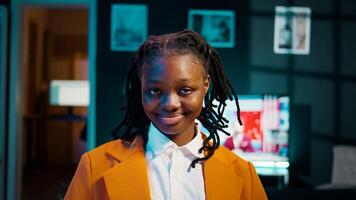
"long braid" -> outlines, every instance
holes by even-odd
[[[199,150],[199,152],[204,152],[205,156],[194,160],[191,165],[194,169],[196,163],[209,159],[220,145],[220,138],[218,132],[222,132],[227,135],[231,135],[224,130],[228,125],[228,120],[223,115],[226,105],[226,100],[234,100],[237,108],[237,118],[240,124],[242,124],[240,117],[240,109],[236,93],[226,75],[224,74],[222,62],[216,50],[209,46],[199,34],[190,30],[185,30],[181,32],[159,36],[151,36],[137,51],[131,63],[127,78],[126,87],[126,94],[127,106],[123,109],[126,109],[126,113],[122,121],[113,132],[114,136],[121,139],[131,141],[138,135],[141,135],[146,145],[148,138],[148,129],[150,121],[145,115],[141,101],[141,83],[140,79],[142,66],[145,64],[150,64],[159,57],[177,55],[190,55],[203,65],[206,73],[210,78],[212,87],[204,99],[204,105],[198,119],[209,133],[203,142],[203,146]],[[120,134],[118,131],[125,126],[127,129]]]
[[[218,54],[215,49],[210,48],[209,52],[210,56],[210,64],[206,63],[209,68],[209,75],[211,76],[212,84],[212,90],[210,94],[205,99],[205,106],[202,111],[198,119],[208,131],[209,135],[204,141],[203,146],[199,149],[200,152],[204,151],[207,152],[205,157],[194,160],[191,165],[194,169],[196,163],[200,161],[206,160],[210,158],[218,147],[220,143],[220,139],[218,131],[222,132],[229,136],[231,134],[224,130],[228,125],[229,122],[223,115],[226,105],[226,100],[228,99],[232,100],[235,99],[235,103],[237,107],[237,118],[240,124],[242,124],[240,117],[240,110],[236,93],[235,92],[226,76],[223,72],[223,66],[220,58]],[[213,100],[216,99],[219,103],[218,105],[214,105]],[[212,141],[210,146],[209,141]],[[216,108],[218,109],[211,109]]]
[[[126,98],[127,106],[122,108],[122,110],[126,110],[125,116],[121,123],[117,126],[113,132],[113,136],[117,139],[120,138],[128,141],[132,141],[137,135],[141,135],[146,143],[147,141],[147,134],[144,134],[147,132],[150,121],[144,113],[142,106],[136,106],[141,104],[141,83],[138,76],[139,70],[138,64],[139,62],[139,55],[143,48],[140,48],[137,53],[134,57],[131,63],[131,67],[130,68],[127,76],[125,92],[126,92]],[[124,134],[120,134],[119,130],[124,127],[126,125],[126,130],[122,132]],[[138,102],[140,104],[135,104]]]

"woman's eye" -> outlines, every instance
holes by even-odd
[[[191,93],[192,91],[192,89],[190,88],[182,88],[180,91],[181,94],[183,95],[187,95]]]
[[[160,94],[161,91],[157,88],[152,88],[154,89],[150,89],[149,92],[151,95],[155,95]]]

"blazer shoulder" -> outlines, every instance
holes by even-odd
[[[249,175],[251,172],[251,165],[252,165],[249,161],[245,160],[239,156],[235,153],[225,147],[221,146],[215,151],[217,152],[213,153],[217,155],[213,156],[213,157],[223,163],[233,168],[236,173],[237,171],[239,175],[244,174]]]
[[[115,160],[120,162],[124,160],[132,155],[137,152],[143,152],[143,143],[141,138],[137,137],[133,142],[127,142],[123,140],[118,139],[104,144],[92,150],[87,153],[89,157],[93,162],[97,161],[98,162],[103,162],[106,160],[110,161],[114,161]]]
[[[242,194],[241,199],[260,200],[266,200],[267,198],[263,187],[256,172],[255,168],[251,162],[247,161],[235,154],[235,153],[224,147],[220,146],[216,151],[216,155],[212,157],[227,165],[233,172],[236,175],[244,181],[244,186]]]
[[[103,155],[111,148],[114,146],[122,146],[122,142],[119,138],[118,140],[110,141],[99,146],[87,152],[87,154],[91,157],[95,157]]]
[[[214,154],[216,154],[215,158],[228,165],[232,164],[236,164],[243,165],[248,168],[248,161],[247,161],[243,159],[235,153],[223,146],[219,146],[219,147]]]

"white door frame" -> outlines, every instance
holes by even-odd
[[[22,163],[21,159],[22,149],[21,140],[22,142],[22,123],[21,94],[23,94],[22,87],[22,70],[23,56],[22,48],[24,45],[24,22],[25,18],[24,13],[26,6],[35,6],[67,8],[75,6],[79,6],[88,8],[89,14],[88,46],[89,64],[90,101],[90,104],[88,110],[87,150],[94,148],[96,144],[95,136],[96,96],[96,59],[97,27],[97,0],[11,0],[11,12],[10,48],[9,99],[8,128],[8,137],[7,170],[6,190],[7,194],[6,199],[8,200],[21,199],[21,191]]]

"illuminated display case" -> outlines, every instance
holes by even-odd
[[[239,95],[240,115],[243,125],[240,125],[237,119],[237,109],[234,101],[226,101],[227,105],[224,114],[225,118],[229,120],[228,128],[225,130],[232,135],[228,136],[223,133],[219,134],[221,140],[221,144],[229,149],[244,159],[253,163],[260,175],[276,175],[284,177],[284,182],[288,183],[288,173],[289,161],[288,157],[289,153],[289,143],[290,113],[290,98],[287,96],[271,95]],[[201,126],[202,132],[208,132],[205,128]]]

